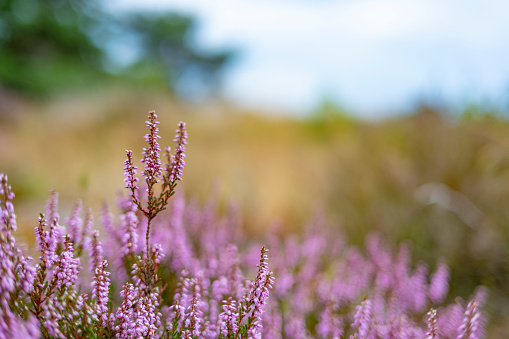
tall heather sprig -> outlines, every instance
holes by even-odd
[[[51,284],[55,284],[57,289],[64,290],[74,284],[78,278],[78,272],[80,268],[80,258],[74,258],[74,250],[73,245],[68,236],[66,236],[64,244],[64,249],[56,261],[56,271]]]
[[[156,120],[157,116],[152,110],[148,115],[149,120],[145,122],[150,131],[145,136],[145,140],[148,144],[148,147],[144,148],[142,153],[143,157],[141,161],[144,165],[144,170],[141,174],[146,178],[147,187],[147,192],[149,192],[149,205],[151,204],[150,200],[154,199],[152,187],[159,181],[162,173],[160,154],[161,149],[157,140],[161,138],[158,134],[159,130],[156,126],[160,123]]]
[[[190,304],[185,312],[184,321],[183,319],[184,329],[183,334],[184,338],[189,339],[200,337],[203,329],[203,314],[201,310],[202,297],[200,284],[196,278],[194,278],[186,281],[190,283],[186,288],[190,293]]]
[[[40,259],[40,263],[46,268],[50,267],[53,263],[57,257],[56,254],[56,249],[57,241],[55,229],[55,220],[53,221],[52,226],[49,230],[50,231],[46,230],[47,226],[47,223],[43,215],[39,215],[39,223],[35,230],[36,241],[38,246],[38,249],[41,253]]]
[[[437,304],[442,301],[446,297],[449,287],[449,281],[450,275],[448,266],[443,263],[440,263],[435,273],[431,277],[429,289],[429,297],[432,302]]]
[[[140,161],[145,165],[142,174],[145,178],[147,194],[146,206],[143,206],[137,187],[136,168],[133,164],[132,151],[127,151],[127,158],[124,164],[126,188],[130,188],[132,202],[142,213],[146,218],[146,249],[142,257],[137,257],[133,266],[134,292],[130,291],[130,287],[127,284],[124,294],[124,302],[133,292],[137,295],[135,323],[143,323],[143,337],[152,338],[160,324],[161,314],[158,309],[161,293],[161,289],[157,286],[160,280],[157,275],[158,264],[163,254],[160,245],[150,247],[150,230],[152,221],[158,213],[165,209],[169,199],[175,192],[177,180],[182,180],[182,172],[184,163],[187,134],[184,123],[180,122],[175,141],[177,145],[175,157],[171,155],[168,147],[166,155],[168,162],[164,176],[160,156],[161,147],[156,140],[160,139],[158,126],[157,116],[154,111],[150,111],[146,122],[149,132],[144,137],[149,146],[144,148],[142,154],[144,158]],[[123,223],[126,229],[122,239],[123,245],[122,250],[124,254],[131,253],[136,242],[134,228],[136,221],[134,213],[127,212]],[[161,190],[158,197],[154,186],[162,180]],[[139,335],[139,326],[135,335]],[[191,335],[197,332],[193,329]],[[120,311],[119,315],[126,316]],[[124,328],[124,324],[119,328]]]
[[[126,150],[127,158],[124,162],[124,171],[125,177],[124,181],[126,184],[125,188],[127,188],[131,189],[131,193],[134,200],[134,198],[136,194],[136,190],[140,188],[136,185],[139,180],[136,176],[138,167],[134,166],[132,156],[132,151],[130,150]]]
[[[237,320],[238,315],[237,304],[236,300],[229,296],[228,300],[222,300],[223,305],[222,306],[223,312],[219,315],[220,327],[220,334],[224,337],[228,338],[232,336],[237,332],[238,328],[238,318]]]
[[[127,158],[124,164],[125,177],[126,188],[130,188],[132,200],[138,208],[146,217],[148,221],[147,225],[146,240],[146,251],[148,254],[149,248],[149,238],[151,222],[158,213],[165,209],[169,198],[175,193],[175,188],[178,180],[182,180],[182,171],[184,166],[185,150],[185,146],[187,143],[187,133],[185,130],[185,123],[180,122],[177,130],[177,134],[174,140],[177,144],[175,156],[172,156],[167,148],[168,165],[166,167],[166,173],[162,175],[162,167],[159,153],[161,149],[157,140],[160,139],[158,126],[157,116],[154,111],[150,111],[146,122],[145,122],[150,131],[145,136],[145,140],[148,144],[148,147],[144,148],[142,154],[144,158],[140,161],[145,164],[142,174],[145,178],[147,186],[147,200],[146,207],[143,207],[141,202],[137,193],[138,188],[136,174],[136,168],[133,164],[132,151],[126,150]],[[153,186],[162,179],[163,181],[160,194],[157,197]]]
[[[427,317],[428,326],[428,330],[426,333],[426,339],[438,339],[439,337],[439,330],[437,324],[437,313],[435,309],[431,309],[428,313],[428,319]]]
[[[58,202],[59,196],[57,192],[51,189],[49,197],[46,204],[46,214],[45,216],[47,221],[53,228],[50,232],[54,233],[54,237],[57,241],[59,245],[63,246],[63,236],[65,233],[65,229],[64,231],[63,227],[59,225],[60,217],[58,210]]]
[[[372,312],[372,303],[370,299],[366,299],[360,305],[356,307],[356,312],[354,318],[354,322],[352,325],[352,327],[357,329],[355,334],[351,338],[355,339],[368,338],[368,336],[371,324]]]
[[[138,233],[136,227],[138,224],[138,219],[136,215],[136,205],[129,201],[128,208],[121,216],[121,234],[120,232],[122,246],[121,251],[121,256],[126,256],[132,253],[136,252],[137,248],[138,240]]]
[[[113,328],[117,334],[117,338],[125,338],[125,339],[138,337],[142,336],[143,330],[138,328],[137,323],[134,321],[135,311],[133,307],[137,301],[138,295],[137,291],[131,283],[126,283],[123,289],[120,293],[123,299],[122,305],[118,309],[115,315],[116,320],[120,323]]]
[[[317,333],[323,338],[327,338],[338,339],[342,337],[344,333],[343,329],[343,325],[341,319],[335,312],[332,302],[328,302],[324,310],[320,315],[319,320],[317,327]]]
[[[157,293],[151,293],[145,296],[140,288],[126,282],[121,293],[123,300],[122,304],[116,312],[115,317],[120,323],[114,327],[117,334],[117,338],[155,338],[157,329],[160,325],[160,319],[161,315],[158,310],[159,302]]]
[[[178,129],[175,130],[176,134],[173,140],[177,145],[176,150],[174,156],[170,156],[170,149],[168,148],[166,149],[166,153],[169,157],[168,160],[173,160],[167,162],[171,165],[167,169],[169,176],[169,180],[168,180],[170,184],[174,183],[178,180],[182,180],[183,171],[185,163],[185,145],[187,145],[187,141],[188,135],[186,129],[186,125],[183,121],[178,124]]]
[[[85,217],[83,225],[81,237],[83,242],[82,246],[86,248],[90,248],[90,242],[92,234],[91,235],[93,228],[94,224],[93,220],[93,216],[92,212],[90,208],[85,209]]]
[[[26,315],[28,307],[23,299],[25,295],[33,290],[34,273],[34,269],[29,263],[30,257],[25,258],[22,254],[21,250],[17,248],[13,234],[17,229],[17,222],[13,203],[14,195],[9,184],[6,175],[0,172],[0,284],[0,339],[14,338],[14,337],[37,338],[39,335],[39,331],[35,317]]]
[[[91,272],[95,272],[103,260],[103,251],[101,242],[99,239],[99,230],[94,230],[91,235],[91,239],[88,239],[87,244],[87,250],[90,256],[90,260],[89,269]]]
[[[77,246],[82,242],[83,228],[83,220],[81,216],[83,207],[81,201],[77,201],[74,205],[72,212],[71,217],[65,219],[68,229],[68,234],[71,241]]]
[[[108,315],[109,307],[109,292],[110,280],[109,278],[110,272],[106,271],[108,264],[106,260],[103,260],[95,269],[95,273],[94,278],[92,284],[92,299],[95,299],[96,315],[102,326],[107,326],[109,317]]]
[[[174,338],[182,329],[188,296],[188,291],[187,286],[189,286],[190,280],[187,276],[187,271],[182,272],[174,294],[173,301],[173,305],[169,307],[169,313],[167,321],[168,325],[166,330],[168,338]]]
[[[273,272],[269,271],[267,251],[266,247],[262,247],[260,261],[256,278],[251,285],[251,289],[244,299],[241,303],[238,325],[238,328],[243,318],[248,314],[247,327],[247,338],[261,338],[262,323],[261,315],[263,312],[263,308],[267,302],[269,295],[269,290],[272,289],[274,282]],[[249,311],[252,313],[248,315]]]
[[[486,300],[487,293],[483,288],[479,288],[473,298],[469,302],[465,311],[463,320],[462,324],[458,330],[459,333],[457,339],[480,339],[484,337],[484,323],[485,319],[480,310],[483,306]]]

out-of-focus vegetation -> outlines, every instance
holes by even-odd
[[[155,109],[162,126],[175,126],[179,120],[187,121],[189,130],[188,162],[181,186],[188,196],[206,201],[210,194],[218,195],[225,206],[232,200],[240,205],[245,227],[256,237],[277,219],[287,231],[296,230],[318,210],[344,228],[352,242],[360,244],[368,232],[375,230],[394,242],[410,241],[416,259],[432,263],[443,258],[453,271],[451,295],[468,296],[478,284],[488,286],[491,294],[488,302],[490,338],[509,338],[509,208],[509,123],[495,114],[481,114],[473,106],[461,117],[453,117],[433,109],[422,108],[410,115],[373,122],[360,121],[328,102],[308,116],[300,119],[244,110],[217,103],[189,107],[168,93],[197,95],[213,90],[232,53],[227,51],[202,51],[192,41],[196,20],[173,13],[108,13],[96,1],[74,0],[2,0],[0,4],[0,170],[8,175],[16,194],[15,204],[20,226],[30,240],[50,187],[56,189],[61,195],[62,211],[68,210],[77,198],[97,210],[104,201],[112,202],[123,186],[124,149],[140,150],[144,146],[142,122],[148,110]],[[162,145],[170,144],[174,130],[162,130]],[[26,101],[26,97],[50,97],[54,99],[43,102]],[[7,106],[13,95],[21,97]],[[122,60],[122,54],[131,55],[129,60]],[[75,89],[85,90],[80,94],[72,94]]]
[[[192,39],[197,22],[191,17],[170,12],[121,13],[106,11],[101,2],[92,0],[1,0],[0,5],[0,87],[26,95],[42,97],[72,89],[85,89],[118,82],[169,89],[174,93],[186,95],[189,88],[193,88],[192,94],[212,91],[217,84],[218,75],[231,58],[231,51],[209,51],[198,48]]]
[[[277,218],[287,230],[296,230],[318,209],[346,230],[351,241],[361,244],[367,232],[377,230],[396,242],[409,241],[413,247],[416,259],[432,263],[442,258],[451,266],[453,275],[451,295],[468,296],[476,285],[485,285],[491,290],[491,297],[487,307],[490,314],[490,338],[507,337],[509,313],[509,234],[508,229],[509,213],[505,203],[509,200],[509,122],[492,116],[471,114],[462,118],[454,118],[430,109],[421,109],[411,115],[374,122],[359,121],[326,105],[305,119],[257,114],[223,105],[186,106],[164,96],[153,94],[111,92],[107,95],[64,99],[43,105],[19,107],[18,112],[0,123],[0,168],[7,174],[17,195],[16,204],[22,227],[30,234],[49,188],[53,187],[60,193],[64,211],[78,197],[97,210],[105,199],[112,203],[117,192],[123,185],[122,163],[125,156],[124,149],[140,149],[143,145],[143,128],[140,124],[149,109],[156,109],[163,126],[175,125],[180,119],[187,122],[190,136],[186,172],[181,187],[188,195],[205,201],[212,191],[226,204],[233,199],[240,205],[245,226],[254,235],[263,233],[265,228]],[[174,130],[162,130],[162,145],[170,144]]]

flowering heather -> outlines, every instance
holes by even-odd
[[[339,228],[328,227],[321,221],[312,222],[302,234],[282,235],[272,229],[265,242],[271,250],[270,266],[267,248],[255,243],[243,233],[235,210],[220,215],[212,203],[203,208],[175,193],[177,183],[182,180],[188,134],[184,123],[179,123],[174,140],[176,144],[172,155],[169,146],[161,159],[157,115],[149,111],[145,141],[149,145],[142,150],[143,182],[139,184],[133,153],[128,150],[124,168],[127,197],[118,198],[118,215],[105,205],[99,219],[103,229],[100,233],[90,211],[78,201],[62,226],[58,209],[58,196],[54,191],[50,195],[46,210],[34,224],[39,259],[34,263],[17,247],[13,234],[16,230],[16,216],[13,205],[14,194],[8,184],[6,175],[0,175],[0,338],[221,338],[225,339],[256,338],[483,338],[486,318],[482,310],[487,298],[485,289],[479,288],[468,302],[458,298],[451,305],[443,304],[448,296],[450,272],[445,263],[440,263],[432,270],[423,263],[412,264],[410,246],[403,245],[396,251],[375,233],[367,237],[364,249],[347,245],[346,238]]]

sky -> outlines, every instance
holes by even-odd
[[[509,104],[509,1],[495,0],[236,0],[115,0],[113,7],[119,10],[141,9],[156,10],[175,10],[195,16],[201,21],[196,37],[198,44],[211,49],[225,47],[237,49],[241,54],[226,74],[223,91],[225,97],[238,104],[256,108],[279,110],[300,115],[316,107],[325,99],[331,100],[361,116],[369,117],[408,110],[419,100],[442,100],[454,105],[479,104]]]

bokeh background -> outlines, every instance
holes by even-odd
[[[0,0],[0,170],[8,175],[16,195],[15,205],[24,242],[33,244],[32,231],[51,187],[59,192],[63,216],[77,198],[96,211],[105,202],[113,204],[123,185],[124,149],[132,149],[139,160],[142,147],[146,112],[155,109],[161,122],[162,145],[170,144],[177,121],[186,120],[190,136],[184,180],[179,187],[188,197],[205,202],[214,198],[222,209],[232,202],[239,205],[245,229],[258,238],[276,221],[288,232],[297,232],[316,213],[322,213],[345,231],[351,243],[362,245],[366,234],[375,230],[394,243],[411,243],[415,262],[444,260],[452,269],[453,281],[450,296],[468,297],[479,283],[489,287],[489,338],[509,337],[509,125],[508,121],[509,87],[509,6],[499,1],[301,0],[133,1],[37,0]]]

